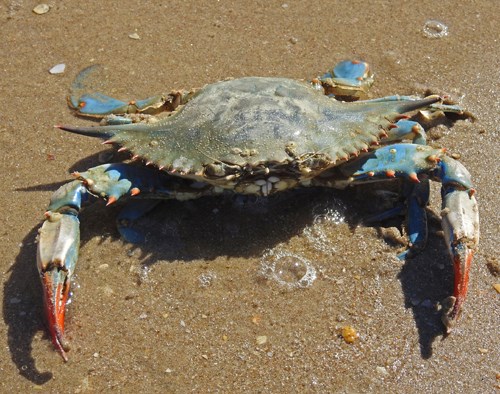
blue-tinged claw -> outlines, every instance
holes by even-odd
[[[427,205],[428,193],[427,189],[420,186],[425,182],[420,182],[417,174],[425,174],[429,177],[442,182],[443,209],[441,213],[444,236],[451,258],[455,274],[453,295],[445,299],[442,304],[442,320],[446,328],[446,332],[450,333],[459,315],[467,294],[469,274],[473,256],[479,241],[479,219],[477,202],[474,196],[475,191],[472,183],[470,174],[461,163],[445,155],[443,150],[438,150],[428,146],[413,144],[398,144],[382,147],[353,163],[360,168],[352,174],[355,183],[368,181],[372,178],[396,177],[407,177],[417,183],[413,191],[408,197],[408,215],[409,219],[408,228],[411,244],[418,249],[422,247],[425,242],[426,233],[425,216],[425,206]],[[406,257],[407,251],[401,257]]]
[[[37,265],[42,283],[47,324],[53,344],[60,353],[65,361],[67,361],[66,353],[69,349],[69,344],[64,335],[65,308],[69,296],[71,275],[74,271],[78,256],[80,238],[79,233],[79,221],[77,216],[81,206],[82,200],[86,199],[87,193],[85,187],[77,180],[61,186],[52,196],[48,210],[45,215],[46,219],[39,232],[37,252]]]
[[[462,164],[450,158],[445,158],[443,162],[441,176],[443,180],[442,195],[443,202],[442,219],[442,225],[445,241],[448,247],[454,269],[454,294],[443,301],[442,320],[449,334],[459,316],[468,291],[469,274],[473,256],[479,241],[479,218],[477,202],[475,198],[469,173]]]
[[[324,89],[326,94],[332,94],[336,96],[348,97],[352,100],[355,100],[365,95],[373,83],[373,75],[370,71],[368,64],[360,61],[342,61],[335,66],[332,71],[327,72],[323,76],[319,77],[319,80]]]
[[[70,288],[70,279],[75,267],[78,258],[79,238],[79,222],[75,213],[70,211],[63,213],[47,211],[46,220],[40,230],[37,255],[37,264],[42,283],[46,317],[49,331],[54,345],[66,362],[67,360],[66,352],[70,349],[69,344],[64,335],[65,309],[68,300]]]

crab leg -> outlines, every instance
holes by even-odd
[[[38,239],[37,264],[42,283],[46,316],[49,331],[54,345],[66,362],[70,346],[64,335],[65,306],[68,300],[70,288],[70,280],[77,262],[79,246],[79,224],[78,215],[82,204],[90,194],[106,200],[109,205],[124,197],[138,198],[119,215],[117,221],[120,234],[128,241],[136,243],[143,240],[143,236],[130,227],[132,222],[150,210],[162,199],[177,199],[181,200],[192,199],[215,193],[212,186],[162,174],[149,168],[120,163],[102,165],[90,169],[85,172],[73,174],[77,179],[59,188],[52,196]]]
[[[104,123],[117,125],[128,124],[142,120],[135,114],[148,114],[145,116],[156,114],[165,111],[170,112],[175,110],[178,106],[186,103],[193,95],[195,91],[173,91],[167,94],[156,95],[145,99],[139,100],[122,101],[98,92],[91,92],[91,86],[92,76],[101,67],[98,65],[94,65],[84,69],[77,75],[72,84],[70,96],[68,98],[68,104],[79,115],[87,117],[104,118]]]
[[[443,301],[442,320],[449,334],[460,314],[461,308],[467,294],[469,274],[473,254],[477,247],[479,239],[479,223],[477,202],[474,196],[474,190],[469,172],[461,163],[445,155],[443,151],[431,147],[414,144],[398,144],[384,147],[369,154],[355,162],[360,168],[352,174],[354,184],[371,180],[384,179],[392,177],[402,177],[420,184],[419,175],[424,174],[442,183],[442,189],[443,209],[441,214],[445,240],[451,257],[455,276],[453,295]],[[420,248],[425,240],[419,229],[426,225],[417,223],[426,219],[420,216],[425,215],[426,198],[425,193],[420,196],[414,193],[408,204],[410,212],[409,219],[410,237],[417,237],[410,242],[417,242]]]

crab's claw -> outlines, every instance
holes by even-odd
[[[79,220],[73,213],[62,213],[48,211],[46,215],[46,220],[40,230],[37,257],[37,264],[42,283],[47,324],[53,344],[60,353],[65,361],[67,361],[66,353],[69,349],[69,344],[64,335],[65,310],[69,295],[70,287],[70,279],[78,257],[79,237]]]
[[[468,288],[469,274],[474,252],[477,247],[479,236],[479,223],[477,202],[473,194],[472,190],[456,190],[455,188],[443,189],[443,199],[442,224],[445,240],[448,246],[454,269],[454,288],[453,295],[443,301],[443,309],[442,320],[449,334],[460,314],[462,305],[465,300]]]
[[[474,196],[474,190],[470,182],[470,175],[462,164],[446,156],[442,163],[442,179],[443,183],[442,194],[443,201],[442,220],[442,226],[454,269],[454,288],[453,295],[445,299],[442,304],[443,308],[442,320],[449,334],[460,314],[462,305],[465,300],[468,288],[469,274],[473,256],[479,242],[479,219],[477,202]]]

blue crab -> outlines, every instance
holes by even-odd
[[[118,146],[120,151],[130,151],[132,161],[101,165],[73,175],[76,179],[62,186],[53,194],[39,235],[37,263],[43,286],[47,321],[53,343],[66,361],[69,345],[64,335],[65,308],[79,249],[79,210],[89,195],[105,200],[108,205],[128,198],[129,203],[117,218],[119,232],[127,241],[140,242],[143,236],[132,227],[133,222],[161,200],[170,199],[184,200],[226,193],[236,193],[266,196],[297,187],[317,186],[341,188],[394,178],[404,183],[410,251],[417,251],[424,247],[427,235],[425,210],[429,196],[429,179],[442,182],[442,227],[455,271],[454,293],[443,302],[442,320],[448,333],[457,319],[466,296],[470,266],[479,240],[478,210],[470,175],[462,164],[446,155],[445,151],[426,145],[426,135],[422,126],[409,118],[408,113],[419,109],[434,113],[461,112],[460,108],[435,95],[422,98],[410,96],[395,96],[351,102],[339,101],[338,97],[354,100],[365,94],[373,80],[367,64],[362,62],[343,61],[330,72],[308,82],[288,79],[251,77],[221,81],[194,91],[177,91],[140,101],[122,102],[98,93],[70,96],[69,102],[79,115],[103,118],[104,125],[89,127],[55,126],[69,132],[105,139],[104,143]],[[92,69],[85,69],[75,81],[72,89],[79,90]],[[397,207],[379,217],[386,217],[400,212],[403,208]]]

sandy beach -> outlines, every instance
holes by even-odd
[[[499,230],[499,127],[500,27],[497,2],[411,1],[205,1],[121,1],[49,2],[49,12],[38,15],[32,11],[37,1],[7,0],[0,2],[2,30],[0,69],[1,222],[0,267],[2,318],[0,322],[0,392],[64,392],[261,393],[496,393],[500,388],[500,297],[493,285],[500,281],[491,268],[499,261],[494,249]],[[121,99],[139,99],[177,89],[199,87],[228,77],[267,76],[310,79],[322,74],[342,59],[358,59],[368,62],[376,76],[370,98],[392,95],[423,95],[428,91],[449,95],[476,117],[476,121],[458,120],[451,128],[437,127],[429,131],[435,145],[457,155],[473,176],[480,210],[481,239],[471,272],[469,295],[459,322],[452,334],[445,339],[437,305],[453,291],[453,271],[437,218],[441,207],[438,184],[433,184],[428,246],[421,254],[404,262],[395,257],[405,245],[395,228],[366,227],[360,224],[373,207],[363,199],[363,191],[301,190],[270,199],[215,198],[166,202],[138,223],[147,239],[140,247],[122,241],[114,223],[120,207],[107,207],[100,201],[81,212],[81,249],[66,320],[66,334],[72,345],[67,364],[54,349],[44,327],[41,287],[36,266],[36,236],[52,192],[71,179],[70,172],[98,165],[109,149],[95,139],[69,134],[54,128],[54,124],[91,125],[92,121],[75,117],[65,101],[72,81],[81,69],[97,63],[103,66],[102,92]],[[314,274],[307,286],[286,286],[269,274],[269,264],[278,259],[283,257],[288,280],[310,268]],[[339,335],[343,326],[353,327],[360,337],[350,345]],[[448,31],[440,37],[431,37],[437,26],[428,21],[439,21]],[[50,75],[49,70],[61,62],[67,66],[62,74]]]

